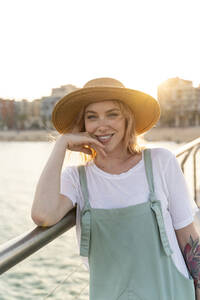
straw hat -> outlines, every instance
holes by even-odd
[[[56,129],[60,133],[65,133],[70,132],[75,121],[81,108],[91,103],[108,100],[120,100],[125,103],[130,107],[133,112],[135,120],[136,134],[138,135],[143,133],[149,130],[159,120],[160,114],[160,107],[158,101],[149,95],[139,91],[125,88],[123,84],[117,80],[110,78],[98,78],[89,81],[85,84],[83,88],[78,89],[66,95],[56,103],[52,113],[52,121]]]

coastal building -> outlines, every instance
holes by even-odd
[[[77,89],[77,87],[73,85],[69,84],[70,85],[64,85],[58,88],[53,88],[50,96],[46,97],[43,97],[41,100],[41,108],[40,112],[42,120],[43,123],[46,128],[52,128],[51,116],[53,108],[57,101],[59,101],[62,97],[71,92]]]
[[[73,85],[69,84],[68,85],[64,85],[58,88],[53,88],[52,91],[51,96],[53,96],[61,98],[67,94],[77,89],[77,87]]]
[[[159,85],[158,90],[158,99],[161,106],[161,114],[160,125],[163,126],[187,127],[188,126],[200,126],[200,87],[193,87],[192,81],[186,80],[177,77],[175,78],[171,78]]]
[[[39,129],[44,127],[43,124],[41,117],[41,100],[39,99],[35,99],[34,101],[30,102],[30,107],[31,109],[29,117],[29,126],[33,129]]]
[[[9,129],[13,129],[15,126],[15,101],[13,100],[4,99],[0,99],[0,129],[6,130]]]
[[[56,102],[65,95],[72,91],[78,89],[74,85],[68,84],[70,85],[64,85],[58,88],[53,88],[50,96],[46,97],[42,97],[41,99],[36,99],[33,101],[29,101],[25,99],[18,101],[11,100],[5,99],[0,99],[0,130],[17,129],[17,130],[32,129],[44,129],[44,128],[48,129],[53,128],[51,121],[51,116],[53,108]]]
[[[19,129],[29,129],[30,127],[31,120],[30,119],[32,109],[31,106],[31,102],[25,99],[24,99],[20,101],[15,101],[16,120],[16,128]]]

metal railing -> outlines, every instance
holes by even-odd
[[[197,175],[198,177],[197,170],[197,157],[198,151],[200,154],[200,137],[193,141],[181,147],[175,151],[174,152],[177,158],[182,158],[181,165],[181,167],[184,174],[185,170],[185,165],[190,156],[192,156],[193,160],[193,179],[194,177],[193,189],[194,199],[198,207],[200,206],[200,199],[198,199],[199,193],[200,191],[198,186]],[[182,157],[183,155],[183,159]]]
[[[56,224],[50,227],[37,227],[33,230],[27,232],[11,240],[4,244],[0,248],[0,274],[4,273],[15,265],[20,262],[46,245],[62,234],[70,229],[75,225],[76,213],[76,208],[73,208],[65,217]]]
[[[0,274],[4,273],[18,263],[37,251],[56,238],[60,235],[72,228],[75,224],[76,216],[76,208],[73,208],[63,219],[56,224],[50,227],[46,228],[38,227],[16,238],[11,240],[0,247]],[[184,167],[187,160],[190,155],[193,155],[193,164],[194,186],[194,198],[198,207],[198,199],[197,194],[198,190],[197,181],[197,163],[196,159],[197,157],[197,153],[200,149],[200,138],[199,138],[181,147],[173,153],[178,157],[184,156],[181,163],[182,170],[184,171]]]

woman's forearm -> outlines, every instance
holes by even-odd
[[[200,289],[198,288],[197,287],[195,291],[196,293],[196,300],[200,300]]]
[[[105,146],[103,144],[86,132],[77,133],[60,135],[56,142],[53,150],[41,175],[38,183],[36,188],[34,200],[32,208],[32,218],[37,225],[54,224],[60,220],[63,216],[63,214],[70,210],[73,206],[72,201],[66,197],[60,194],[60,177],[63,163],[65,156],[66,150],[82,152],[87,154],[91,154],[93,152],[87,147],[89,146],[95,150],[100,151],[103,156],[107,156],[104,150]]]
[[[196,291],[196,299],[199,300],[200,300],[200,244],[199,237],[194,238],[191,234],[188,243],[185,245],[183,253],[185,260],[186,263],[190,273],[194,280],[195,287]]]
[[[196,293],[196,300],[200,300],[200,243],[199,232],[194,222],[192,222],[192,223],[180,229],[175,231],[179,244],[180,248],[182,252],[187,266],[190,273],[194,280],[194,282]]]
[[[57,211],[57,207],[59,204],[58,198],[60,193],[60,178],[63,162],[65,157],[66,149],[66,143],[63,138],[64,137],[59,137],[44,168],[37,184],[32,209],[32,218],[38,225],[42,225],[48,217],[49,217]]]

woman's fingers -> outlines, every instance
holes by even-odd
[[[91,149],[86,146],[84,146],[83,148],[82,146],[81,152],[84,152],[86,154],[91,155],[92,153]]]
[[[91,139],[88,144],[90,147],[97,146],[99,148],[104,149],[105,147],[103,144],[98,141],[94,139]]]
[[[86,146],[84,146],[79,150],[82,152],[89,155],[92,155],[92,150]],[[103,150],[99,148],[98,150],[97,147],[91,147],[96,151],[102,152],[101,153],[105,158],[107,156],[106,152]]]
[[[97,139],[94,135],[90,134],[87,132],[82,132],[80,133],[72,133],[66,134],[62,137],[65,139],[65,142],[67,145],[68,150],[74,151],[78,151],[86,153],[91,155],[92,153],[91,149],[88,148],[92,148],[97,152],[101,153],[104,157],[106,156],[105,147],[101,142],[97,140]]]
[[[107,155],[104,148],[106,147],[103,145],[100,146],[96,144],[94,145],[95,144],[89,146],[94,149],[96,152],[100,152],[105,158]]]
[[[86,132],[83,134],[87,136],[88,138],[89,136],[89,139],[88,146],[92,148],[96,151],[101,152],[101,153],[105,158],[107,155],[104,149],[105,149],[105,145],[104,145],[99,141],[95,138],[95,136],[90,134],[87,132]]]

